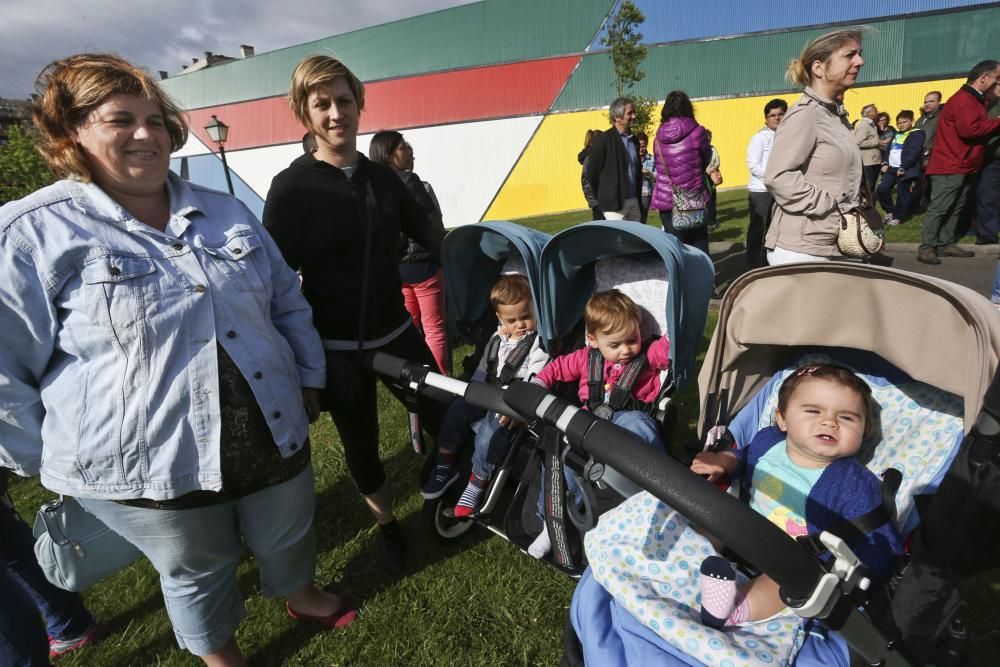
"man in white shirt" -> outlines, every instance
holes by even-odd
[[[749,223],[747,228],[746,251],[747,268],[752,269],[767,266],[764,247],[764,238],[771,220],[773,198],[766,188],[763,181],[767,160],[773,144],[776,129],[787,111],[788,106],[784,100],[776,98],[768,102],[764,107],[765,127],[754,134],[749,143],[747,151],[747,165],[750,173],[748,185],[749,197]]]

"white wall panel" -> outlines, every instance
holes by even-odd
[[[171,155],[172,158],[179,158],[207,154],[211,152],[205,144],[198,139],[194,132],[189,132],[187,141],[183,147]]]
[[[446,227],[450,227],[479,222],[541,120],[541,116],[527,117],[440,126],[405,130],[404,137],[415,148],[415,173],[432,185],[441,205]],[[227,152],[229,167],[261,197],[265,199],[273,177],[301,154],[301,144],[297,143]],[[207,152],[202,144],[200,152],[192,143],[198,140],[193,138],[174,157]],[[372,134],[358,136],[358,150],[367,154]]]
[[[413,146],[415,155],[415,173],[432,185],[441,205],[446,228],[479,222],[543,117],[541,116],[526,117],[439,126],[404,130],[404,137]]]

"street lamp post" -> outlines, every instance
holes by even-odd
[[[224,148],[224,144],[227,139],[229,127],[221,121],[213,114],[210,121],[204,128],[212,141],[218,145],[220,156],[223,164],[228,190],[231,195],[235,194],[233,187]]]

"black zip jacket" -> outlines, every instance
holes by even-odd
[[[375,203],[371,218],[374,226],[368,268],[367,305],[365,309],[364,340],[373,340],[383,337],[401,326],[409,316],[403,305],[398,269],[400,232],[414,239],[438,258],[444,231],[440,223],[434,224],[394,172],[386,167],[373,163],[360,154],[356,169],[349,180],[342,170],[307,154],[299,157],[273,179],[263,211],[263,222],[292,268],[301,271],[304,295],[312,307],[315,326],[324,339],[355,341],[359,335],[365,249],[367,186],[371,182]]]

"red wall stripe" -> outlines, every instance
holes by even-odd
[[[366,108],[361,117],[361,134],[383,129],[395,129],[525,115],[546,112],[581,56],[563,57],[468,69],[366,83]],[[225,148],[232,150],[299,141],[305,131],[292,114],[284,96],[198,109],[189,112],[191,129],[200,140],[214,149],[215,145],[208,139],[204,126],[214,114],[231,128]]]

